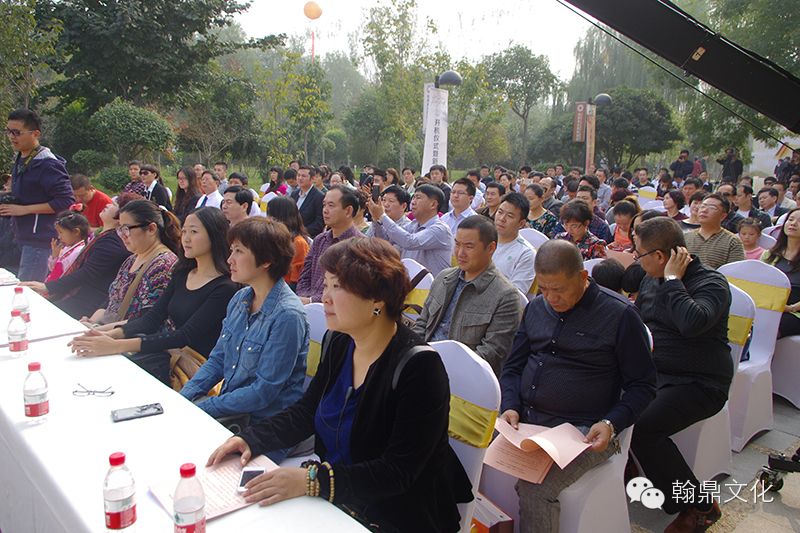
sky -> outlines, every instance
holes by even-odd
[[[418,28],[424,28],[426,19],[431,19],[440,31],[429,40],[432,46],[438,44],[449,53],[454,62],[465,57],[474,62],[485,56],[504,50],[512,43],[525,45],[538,55],[549,57],[551,70],[563,80],[568,81],[574,70],[573,50],[576,43],[585,33],[590,24],[554,0],[510,0],[494,1],[418,0],[419,19]],[[303,10],[306,0],[251,0],[251,8],[236,18],[250,37],[257,38],[272,34],[303,35],[309,28],[316,33],[316,55],[338,50],[349,53],[348,33],[358,30],[365,18],[364,11],[379,4],[376,0],[316,0],[323,12],[320,18],[312,21],[304,15]]]

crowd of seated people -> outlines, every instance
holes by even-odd
[[[788,275],[793,287],[780,323],[779,336],[800,335],[800,208],[784,207],[800,186],[800,177],[791,173],[756,193],[749,181],[727,180],[715,191],[693,175],[662,168],[654,185],[645,169],[597,168],[586,174],[553,166],[545,172],[479,169],[450,183],[448,169],[436,165],[426,177],[368,166],[358,180],[349,167],[272,166],[269,181],[256,192],[243,172],[227,175],[226,163],[178,169],[176,192],[167,190],[156,166],[133,160],[130,165],[131,182],[113,199],[94,189],[89,178],[76,174],[70,181],[76,197],[86,202],[58,215],[48,278],[24,283],[90,328],[69,343],[76,355],[89,358],[121,353],[169,386],[176,355],[191,350],[202,362],[180,393],[216,419],[244,415],[243,430],[213,453],[209,465],[236,451],[247,458],[264,452],[278,464],[311,436],[320,462],[269,472],[248,483],[246,498],[266,504],[305,494],[318,495],[349,508],[369,522],[404,531],[457,531],[457,503],[471,499],[470,484],[447,441],[449,391],[447,375],[434,351],[415,348],[447,338],[464,343],[489,364],[502,386],[502,417],[514,427],[520,422],[554,426],[568,420],[582,431],[591,447],[565,471],[554,466],[541,485],[518,483],[523,531],[558,531],[557,494],[613,452],[612,441],[635,422],[632,446],[649,479],[667,495],[673,482],[699,484],[668,436],[722,409],[732,377],[726,332],[730,292],[719,266],[749,258],[771,263]],[[311,333],[303,304],[323,304],[328,332],[316,376],[303,388]],[[404,319],[405,300],[413,288],[402,259],[413,259],[435,277],[416,321]],[[667,497],[663,510],[678,515],[669,532],[691,531],[686,523],[711,523],[721,516],[717,505],[688,505]],[[780,225],[775,246],[762,248],[757,241],[768,224]],[[605,371],[601,380],[585,364],[587,350]],[[545,241],[533,245],[524,237],[533,228]],[[582,262],[603,259],[588,276]],[[653,334],[652,356],[645,324]],[[701,351],[708,364],[695,363]]]

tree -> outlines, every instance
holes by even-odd
[[[558,81],[555,75],[550,71],[548,59],[544,55],[536,56],[527,48],[521,45],[514,45],[503,52],[495,54],[488,59],[489,82],[494,89],[501,92],[512,110],[523,122],[522,144],[520,154],[521,159],[520,165],[524,164],[524,157],[526,152],[529,114],[531,109],[537,102],[550,95],[556,86]]]
[[[660,153],[670,148],[674,142],[680,139],[680,132],[674,118],[672,109],[663,98],[651,91],[620,86],[608,91],[614,101],[610,106],[597,106],[596,131],[596,153],[598,158],[607,158],[609,166],[630,167],[638,159],[651,153]],[[574,162],[580,160],[585,148],[585,143],[572,143],[572,128],[574,113],[569,113],[554,120],[544,129],[533,143],[531,154],[538,161],[551,162],[563,159]]]
[[[81,99],[92,112],[118,97],[138,104],[159,102],[180,97],[188,86],[199,80],[208,61],[217,56],[248,46],[274,46],[282,42],[283,36],[270,36],[243,44],[222,40],[210,29],[229,24],[231,15],[242,12],[248,6],[233,0],[161,0],[157,2],[136,0],[43,0],[37,6],[36,18],[42,25],[61,20],[64,30],[60,35],[58,45],[64,57],[51,63],[52,68],[63,77],[52,84],[49,90],[62,97],[64,105]]]
[[[172,145],[175,138],[171,125],[155,111],[139,108],[128,102],[117,99],[95,113],[90,120],[90,126],[95,129],[123,165],[132,159],[138,159],[148,152],[164,150]]]
[[[247,80],[216,70],[209,70],[205,77],[206,81],[204,87],[197,89],[191,103],[185,109],[185,119],[180,121],[178,132],[178,138],[181,148],[186,151],[199,151],[203,161],[210,164],[222,154],[230,150],[238,143],[250,141],[260,133],[253,103],[256,98],[256,87]]]
[[[317,62],[312,60],[301,69],[293,85],[295,95],[294,102],[287,107],[289,117],[294,128],[294,139],[302,133],[304,146],[304,159],[308,162],[308,134],[313,131],[323,122],[332,118],[329,103],[331,91],[331,84],[325,80],[325,73]]]
[[[336,128],[329,130],[324,134],[324,138],[327,139],[333,143],[333,148],[326,147],[326,152],[322,159],[325,161],[331,161],[336,166],[348,163],[349,155],[349,142],[347,134],[344,130]]]
[[[62,28],[57,22],[47,25],[38,24],[33,14],[36,0],[5,0],[0,5],[0,112],[4,117],[18,101],[26,108],[30,107],[30,98],[35,95],[38,84],[37,75],[48,68],[47,59],[55,54],[54,44]]]
[[[343,120],[344,125],[349,137],[353,151],[354,160],[365,163],[379,164],[380,154],[382,146],[386,141],[391,131],[389,126],[382,115],[378,92],[377,88],[370,88],[365,90],[348,110]]]
[[[413,140],[421,130],[422,107],[423,103],[421,91],[425,75],[424,66],[431,61],[425,54],[426,43],[424,37],[417,33],[417,5],[415,0],[390,0],[390,5],[380,5],[369,10],[369,18],[364,26],[363,42],[366,54],[374,60],[379,83],[377,93],[382,115],[387,124],[389,133],[397,139],[400,148],[399,157],[400,167],[405,166],[405,143]],[[427,31],[436,32],[435,26],[429,22]]]

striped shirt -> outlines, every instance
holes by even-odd
[[[725,264],[745,260],[746,258],[742,242],[734,234],[722,228],[716,233],[706,240],[700,233],[701,229],[690,231],[685,234],[686,245],[689,252],[698,256],[701,262],[710,268],[716,269]]]

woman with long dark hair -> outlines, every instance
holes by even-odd
[[[226,260],[230,250],[226,239],[229,222],[218,208],[204,207],[187,216],[182,232],[182,252],[173,270],[172,278],[158,302],[142,316],[105,333],[94,328],[70,342],[73,352],[83,356],[97,356],[131,352],[130,359],[166,384],[169,384],[170,349],[189,347],[207,359],[219,336],[228,303],[239,287],[230,278],[230,270]],[[162,331],[162,327],[169,318],[174,325],[174,331]]]
[[[284,172],[282,167],[275,165],[270,168],[270,183],[262,185],[260,189],[262,196],[270,193],[274,193],[280,195],[285,195],[287,190],[287,186],[284,179]]]
[[[108,305],[104,308],[99,309],[90,317],[83,316],[80,321],[88,326],[100,324],[99,330],[104,331],[112,329],[114,325],[141,316],[158,301],[169,282],[172,268],[177,261],[177,254],[180,250],[181,224],[175,215],[158,207],[155,203],[145,200],[136,200],[125,205],[119,212],[119,232],[124,245],[132,254],[123,263],[108,290]]]
[[[307,254],[310,248],[310,239],[295,202],[290,197],[280,196],[271,200],[268,204],[268,216],[286,225],[292,237],[295,248],[295,255],[291,262],[291,268],[288,274],[284,276],[284,280],[290,287],[294,291]]]
[[[177,171],[177,180],[178,188],[175,198],[174,213],[178,218],[182,225],[187,215],[193,211],[202,193],[199,188],[197,181],[196,175],[193,168],[186,166]]]
[[[772,248],[763,253],[761,260],[776,267],[787,275],[791,284],[791,291],[779,324],[778,338],[796,335],[800,335],[800,208],[795,208],[789,212]]]

